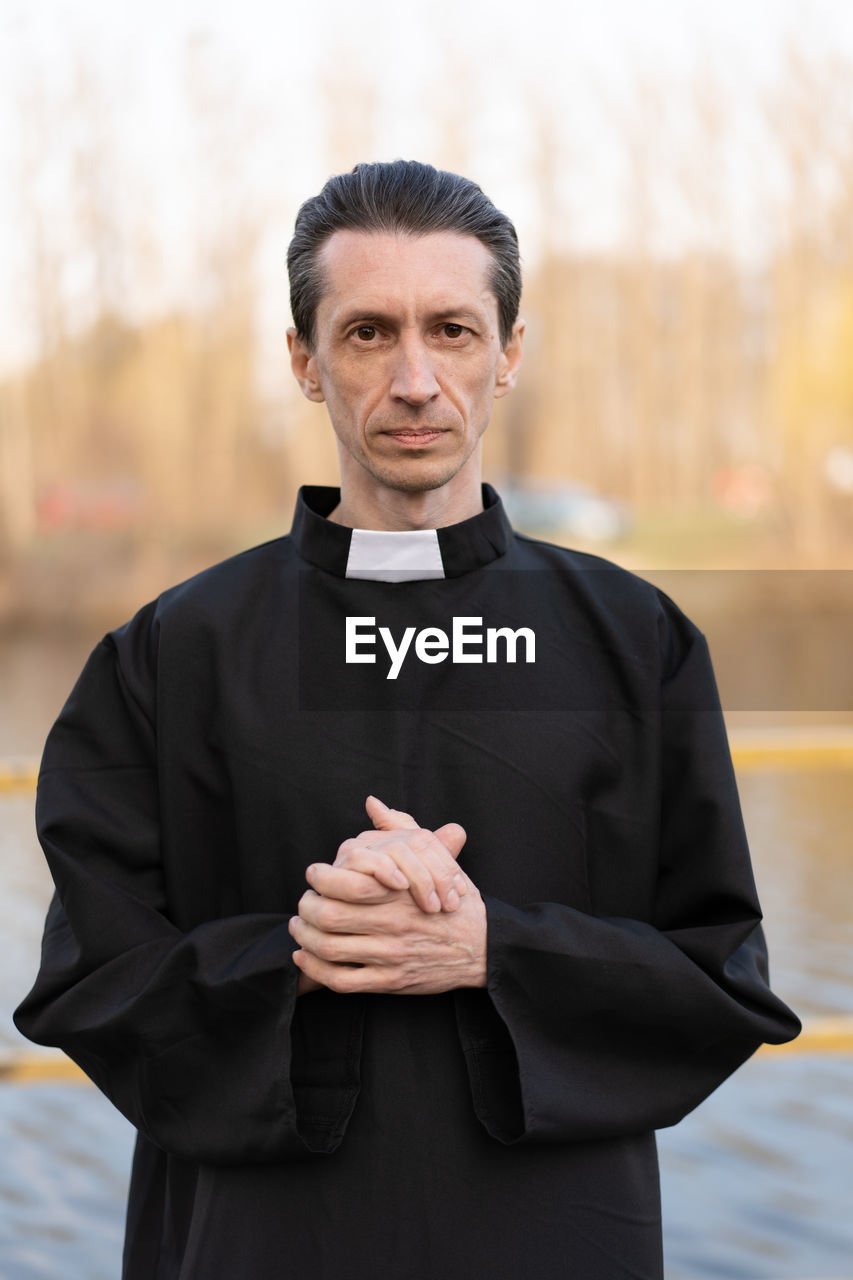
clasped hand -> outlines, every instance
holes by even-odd
[[[434,832],[419,827],[411,816],[390,809],[374,797],[368,797],[366,808],[375,828],[341,844],[334,864],[314,863],[305,874],[310,885],[288,927],[299,947],[293,958],[300,971],[300,994],[324,986],[340,993],[363,992],[411,994],[431,994],[465,986],[486,985],[486,912],[479,891],[455,863],[467,836],[459,824],[448,824]]]

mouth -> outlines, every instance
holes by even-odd
[[[383,434],[404,447],[414,449],[425,448],[437,441],[447,432],[443,429],[425,429],[402,429],[386,431]]]

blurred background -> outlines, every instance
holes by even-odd
[[[284,334],[289,318],[284,257],[297,207],[328,176],[366,158],[418,157],[471,175],[518,224],[524,256],[528,342],[524,377],[487,436],[489,476],[519,493],[519,523],[625,544],[623,558],[649,565],[846,566],[853,538],[853,19],[848,5],[757,0],[710,5],[659,0],[561,7],[439,0],[427,6],[262,3],[111,6],[99,0],[4,2],[0,60],[3,314],[0,324],[0,618],[124,614],[143,597],[219,554],[286,530],[297,483],[335,478],[335,454],[323,411],[304,402],[288,371]]]
[[[286,250],[298,205],[330,176],[364,159],[419,158],[472,176],[519,227],[525,273],[526,360],[518,390],[499,404],[487,438],[487,470],[521,529],[600,552],[661,582],[709,633],[733,740],[779,992],[806,1017],[842,1027],[790,1057],[760,1056],[676,1131],[661,1136],[669,1280],[853,1278],[853,864],[851,627],[853,611],[853,6],[834,0],[599,0],[593,5],[434,0],[428,5],[149,0],[144,6],[89,0],[0,1],[0,530],[0,922],[7,951],[0,1044],[13,1064],[25,1050],[7,1015],[32,980],[49,887],[32,830],[32,761],[91,644],[163,588],[229,553],[287,531],[298,484],[336,482],[336,455],[324,410],[303,400],[288,369]],[[5,1280],[55,1276],[114,1277],[117,1273],[130,1132],[93,1090],[55,1082],[24,1086],[12,1072],[0,1087],[0,1270]]]

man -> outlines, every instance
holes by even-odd
[[[301,209],[289,257],[294,328],[288,333],[293,370],[307,398],[326,403],[339,446],[341,489],[303,489],[290,536],[243,554],[166,593],[98,646],[51,734],[40,780],[38,826],[58,889],[47,922],[41,973],[16,1018],[26,1035],[65,1048],[138,1128],[123,1271],[128,1280],[214,1277],[419,1280],[660,1278],[662,1272],[655,1128],[677,1122],[759,1045],[793,1038],[799,1024],[768,989],[760,920],[719,706],[703,639],[672,603],[645,583],[599,560],[514,535],[495,493],[480,481],[480,445],[494,399],[512,391],[522,354],[515,230],[470,181],[398,161],[335,178]]]

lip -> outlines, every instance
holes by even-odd
[[[410,431],[402,430],[389,431],[382,433],[402,446],[411,449],[425,448],[437,441],[446,433],[444,429],[437,429],[433,430],[414,430]]]

